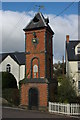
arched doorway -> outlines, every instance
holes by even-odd
[[[38,109],[38,90],[35,88],[30,88],[29,93],[29,109]]]

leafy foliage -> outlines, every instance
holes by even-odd
[[[56,76],[57,77],[63,74],[63,70],[64,70],[64,74],[66,74],[66,65],[67,64],[63,63],[57,62],[59,63],[56,63],[52,66],[54,67],[53,70],[53,76]]]
[[[15,78],[11,73],[7,72],[2,72],[1,74],[0,72],[0,76],[2,76],[2,97],[10,103],[10,104],[15,105],[19,105],[19,99],[20,101],[19,94],[19,90],[17,88],[17,82]],[[1,80],[0,82],[1,84]],[[4,106],[4,103],[3,104]]]
[[[65,62],[64,64],[59,62],[57,63],[55,63],[54,66],[55,70],[54,68],[53,74],[54,78],[57,78],[58,82],[58,86],[57,93],[55,97],[54,101],[58,102],[71,103],[75,102],[79,102],[79,97],[77,100],[77,96],[75,90],[71,81],[72,81],[72,78],[67,78],[66,75],[66,66]]]
[[[17,88],[17,82],[14,76],[10,73],[6,72],[2,72],[2,89],[9,88]],[[1,73],[0,72],[0,74],[1,74]]]
[[[9,88],[7,89],[3,89],[2,92],[2,97],[7,100],[10,104],[15,105],[19,105],[20,101],[20,100],[19,96],[20,98],[19,94],[19,90],[16,88]],[[3,104],[4,106],[4,103]]]
[[[71,78],[67,78],[65,75],[62,79],[60,77],[59,83],[60,83],[58,87],[58,91],[57,98],[59,102],[71,103],[76,102],[75,100],[77,96],[74,88],[70,79]]]

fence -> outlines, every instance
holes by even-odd
[[[49,112],[51,112],[52,114],[52,112],[65,114],[70,115],[80,115],[80,105],[78,104],[69,104],[59,103],[55,103],[49,102]]]

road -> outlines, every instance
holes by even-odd
[[[58,119],[61,118],[59,119],[64,118],[66,120],[68,119],[69,120],[72,118],[75,119],[75,118],[69,116],[56,114],[51,114],[47,112],[42,112],[34,110],[27,110],[15,108],[11,108],[5,107],[6,108],[2,108],[2,117],[5,118],[56,118],[56,120],[57,120],[58,117]],[[78,118],[78,120],[79,120],[79,119]]]

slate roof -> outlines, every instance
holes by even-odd
[[[45,19],[43,15],[41,14],[43,13],[38,12],[34,17],[29,23],[23,30],[26,31],[37,29],[44,28],[44,27],[48,29],[53,35],[54,33],[51,28],[48,24],[49,23],[49,19],[47,18]]]
[[[11,56],[12,60],[13,58],[15,62],[16,61],[19,65],[25,65],[25,52],[15,52],[11,53],[4,53],[0,54],[0,64],[8,55]]]
[[[80,43],[80,39],[79,41],[69,41],[69,43],[66,42],[66,48],[68,59],[68,61],[80,61],[80,54],[77,54],[76,56],[75,51],[75,47]]]

